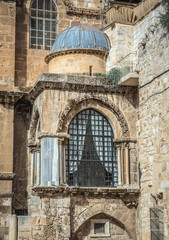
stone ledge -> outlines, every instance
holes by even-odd
[[[33,196],[34,195],[38,195],[42,197],[45,196],[65,195],[69,195],[73,196],[77,195],[84,196],[91,196],[97,197],[95,196],[106,197],[122,198],[125,197],[131,197],[135,196],[135,197],[139,196],[140,191],[138,188],[134,187],[128,186],[114,188],[110,188],[104,187],[106,188],[96,187],[81,187],[55,186],[35,186],[37,187],[32,187]]]
[[[118,84],[122,86],[133,86],[135,87],[139,85],[138,78],[139,80],[139,76],[138,73],[134,72],[130,73],[129,72],[126,76],[122,77]]]
[[[0,193],[0,198],[12,198],[14,194],[13,192],[9,193],[9,192],[5,193]]]
[[[13,179],[15,175],[14,173],[0,173],[0,180],[13,180]]]
[[[96,76],[91,76],[63,74],[57,74],[43,73],[27,95],[26,94],[26,99],[29,101],[33,104],[34,101],[38,96],[41,93],[45,90],[55,90],[72,91],[76,91],[87,92],[91,93],[92,91],[92,94],[96,92],[101,93],[110,93],[123,94],[130,91],[133,87],[123,86],[118,86],[118,88],[115,88],[115,87],[111,85],[107,85],[103,84],[102,80],[100,79]]]

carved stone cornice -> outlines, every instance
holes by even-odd
[[[96,17],[100,18],[100,10],[89,9],[85,8],[78,8],[73,6],[73,3],[70,2],[70,0],[63,0],[64,5],[65,3],[66,9],[67,14],[82,15],[96,16]]]
[[[46,187],[40,186],[38,187],[33,187],[32,190],[32,194],[37,196],[44,197],[64,196],[79,196],[77,195],[93,198],[110,198],[121,199],[126,205],[130,207],[137,206],[138,199],[139,195],[140,192],[138,188],[111,188],[101,188],[76,187],[60,186],[56,187],[52,186],[53,187]]]
[[[56,52],[50,54],[45,57],[45,62],[48,64],[50,61],[51,60],[56,57],[64,55],[73,54],[85,54],[83,53],[95,55],[106,56],[108,55],[108,51],[104,51],[95,49],[70,49],[72,50],[68,50]]]
[[[14,173],[0,173],[0,180],[13,180],[15,175]]]
[[[130,149],[135,148],[135,143],[137,143],[137,139],[129,138],[123,138],[119,139],[114,139],[113,141],[116,146],[116,147],[120,147],[125,148],[126,147]]]
[[[38,139],[45,138],[46,137],[61,138],[69,138],[70,136],[70,135],[64,132],[53,133],[49,132],[43,132],[39,135]]]
[[[0,91],[0,104],[4,104],[2,105],[7,104],[14,105],[17,101],[18,100],[22,97],[23,97],[24,93],[22,92],[5,91],[4,91]]]
[[[43,73],[40,77],[39,79],[32,88],[28,94],[25,94],[25,98],[31,103],[33,104],[33,103],[40,93],[41,93],[45,90],[57,90],[83,92],[96,93],[112,93],[121,94],[123,95],[133,89],[133,87],[119,86],[116,89],[112,86],[103,84],[102,80],[101,80],[96,76],[72,75],[66,74],[57,74]]]
[[[14,194],[13,192],[9,193],[9,192],[5,193],[0,193],[0,198],[12,198]]]

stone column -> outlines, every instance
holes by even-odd
[[[121,169],[122,171],[121,160],[121,149],[120,145],[115,146],[117,147],[117,151],[118,161],[118,185],[121,186],[122,184],[122,176]]]
[[[65,157],[65,144],[66,140],[71,136],[69,134],[62,132],[61,132],[57,134],[59,146],[59,151],[60,167],[60,182],[61,184],[65,184],[66,182],[66,168],[65,164],[66,166]]]
[[[31,182],[30,183],[32,187],[34,183],[33,184],[34,174],[34,154],[35,153],[31,152]]]
[[[43,136],[41,136],[41,185],[44,186],[50,186],[55,185],[55,186],[59,185],[59,181],[60,173],[59,175],[60,169],[59,171],[60,165],[59,160],[58,141],[57,137],[49,136],[49,137],[45,135],[45,137]]]
[[[16,215],[12,215],[10,216],[9,229],[9,240],[17,240],[18,239],[17,235],[18,229],[18,220]]]
[[[124,183],[124,164],[123,166],[124,162],[124,153],[123,146],[121,143],[120,152],[121,160],[120,158],[121,172],[121,185],[125,184]]]
[[[126,184],[129,185],[130,181],[129,165],[129,147],[127,143],[125,145],[125,155],[126,167],[125,171],[126,169]]]
[[[38,149],[36,153],[34,154],[36,154],[37,164],[37,172],[36,185],[40,185],[40,176],[41,164],[40,160],[41,162],[40,155],[40,149]]]

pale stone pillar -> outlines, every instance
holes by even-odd
[[[18,239],[17,235],[18,229],[18,220],[16,215],[12,215],[10,216],[9,229],[9,240],[17,240]]]
[[[41,140],[41,184],[42,186],[46,186],[59,185],[60,171],[59,155],[58,146],[58,141],[57,137],[42,137]]]
[[[120,153],[121,159],[120,158],[121,170],[121,185],[125,184],[124,183],[124,166],[123,168],[124,160],[124,156],[123,151],[124,153],[123,146],[121,145]]]
[[[37,172],[36,185],[40,185],[40,151],[39,150],[34,154],[36,154],[37,164]]]
[[[125,154],[126,168],[126,184],[129,185],[130,178],[129,169],[129,151],[128,144],[125,144]]]
[[[60,138],[58,142],[59,144],[59,152],[60,166],[60,183],[63,184],[64,182],[64,163],[65,165],[64,161],[64,157],[63,153],[64,153],[63,149],[64,145],[63,146],[64,142],[64,138]]]
[[[69,134],[62,132],[61,132],[57,134],[59,146],[59,151],[60,167],[60,182],[61,184],[65,184],[66,182],[66,168],[65,164],[66,166],[65,157],[65,144],[66,140],[71,136]]]
[[[34,152],[31,152],[31,183],[30,183],[32,187],[34,183],[33,184],[34,174]]]
[[[120,180],[122,180],[121,171],[122,168],[121,163],[121,149],[120,145],[115,146],[117,147],[117,151],[118,161],[118,184],[119,186],[122,185],[122,181]]]

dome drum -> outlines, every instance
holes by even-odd
[[[85,25],[81,25],[77,26],[74,26],[67,29],[60,33],[55,42],[49,55],[47,55],[45,59],[46,63],[49,63],[49,72],[53,73],[78,74],[82,74],[93,75],[105,72],[105,60],[110,48],[110,43],[109,39],[106,34],[99,30],[93,27]]]

